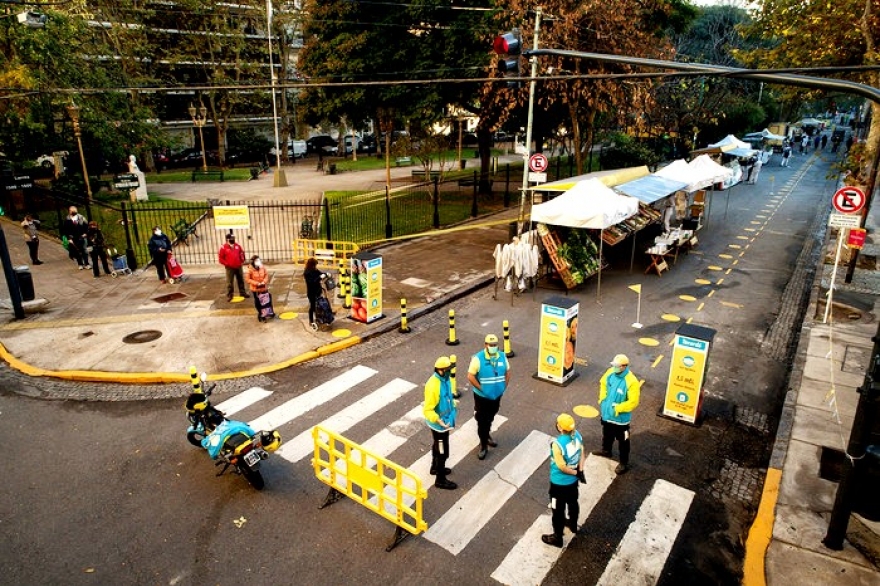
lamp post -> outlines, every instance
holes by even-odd
[[[276,165],[273,184],[274,187],[287,187],[286,175],[281,167],[281,151],[279,143],[278,120],[276,97],[276,77],[273,60],[272,41],[272,23],[273,11],[272,0],[266,0],[267,12],[267,31],[269,59],[273,114],[273,124],[275,143],[275,151]]]
[[[88,201],[92,201],[92,192],[90,186],[89,178],[81,138],[81,129],[79,119],[80,108],[76,104],[71,102],[66,108],[69,116],[72,122],[74,135],[77,141],[84,179]]]
[[[189,114],[193,121],[194,126],[199,129],[200,144],[200,148],[202,155],[203,165],[202,170],[207,172],[206,153],[203,136],[203,128],[207,121],[207,108],[202,104],[198,109],[198,113],[196,108],[191,104],[188,109]]]

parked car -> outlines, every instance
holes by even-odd
[[[154,151],[152,154],[154,165],[159,172],[168,168],[170,164],[170,158],[167,152],[163,151]]]
[[[288,140],[288,157],[293,158],[302,158],[306,156],[308,149],[307,141],[303,140]]]
[[[328,135],[317,135],[306,140],[307,150],[308,153],[317,153],[321,152],[326,155],[330,154],[334,155],[338,153],[338,144],[337,140]]]
[[[357,145],[357,149],[359,153],[375,153],[377,150],[377,142],[374,136],[370,134],[367,134],[360,138]]]
[[[69,155],[68,151],[58,151],[52,154],[45,154],[38,157],[35,162],[36,166],[41,166],[46,168],[50,168],[55,166],[55,154],[59,155],[62,157],[66,157]]]
[[[202,152],[198,149],[188,148],[171,156],[169,162],[170,166],[175,167],[195,167],[203,164]]]

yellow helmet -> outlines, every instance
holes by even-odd
[[[627,356],[623,354],[617,354],[613,359],[610,364],[613,366],[625,366],[629,365],[629,360]]]
[[[575,428],[575,421],[573,417],[567,413],[561,413],[557,418],[557,426],[561,432],[572,432]]]
[[[437,369],[446,369],[451,367],[451,363],[450,359],[446,356],[441,356],[435,361],[434,368]]]
[[[498,343],[498,339],[496,335],[494,334],[489,334],[485,336],[484,344],[496,344]]]

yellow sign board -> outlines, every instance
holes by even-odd
[[[714,330],[697,326],[686,325],[679,328],[675,336],[668,380],[662,415],[695,425],[698,419],[703,384],[708,363],[708,357]]]
[[[559,297],[548,298],[542,305],[541,310],[539,345],[539,354],[537,378],[560,384],[565,383],[576,374],[574,369],[579,305],[570,299]]]
[[[248,205],[239,205],[237,206],[214,206],[213,209],[215,228],[219,230],[246,229],[251,228]]]

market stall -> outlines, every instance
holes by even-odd
[[[579,182],[573,187],[550,201],[532,206],[531,221],[538,224],[538,232],[556,270],[568,289],[573,288],[589,276],[598,275],[597,296],[601,287],[603,234],[605,230],[639,213],[639,204],[637,199],[616,193],[596,178]],[[563,243],[547,225],[600,230],[599,249],[586,233],[572,232],[572,237]]]

